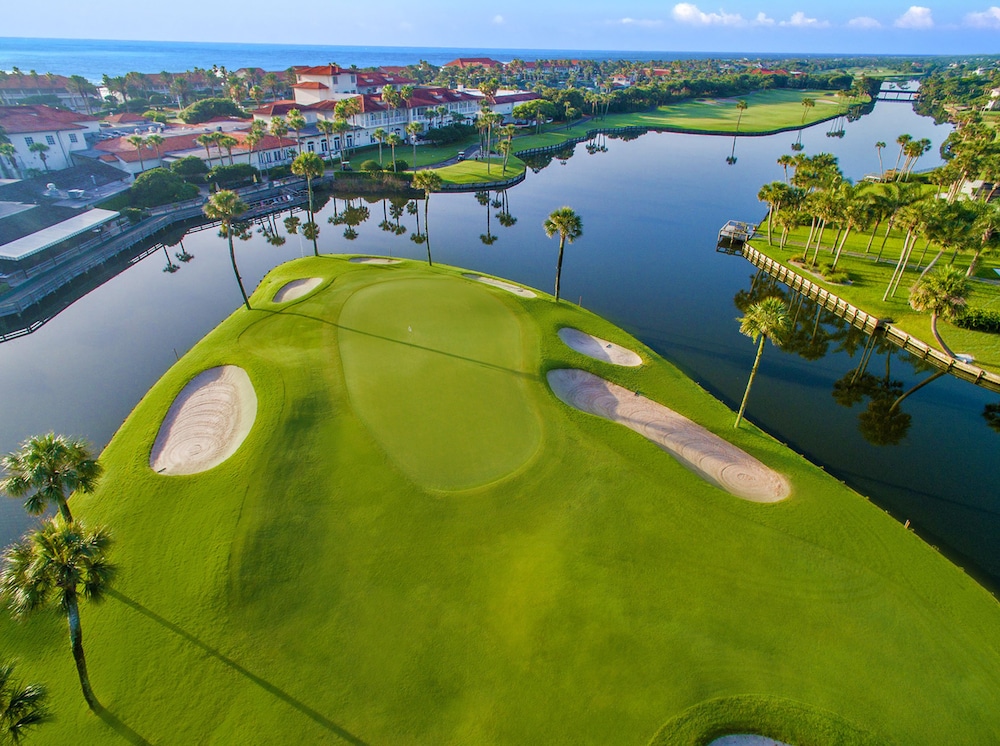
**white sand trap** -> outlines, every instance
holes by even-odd
[[[574,369],[551,370],[547,375],[549,384],[558,398],[570,406],[624,425],[642,435],[673,455],[683,464],[714,484],[738,497],[759,503],[774,503],[790,495],[790,487],[786,479],[740,449],[672,410],[635,393],[585,371]]]
[[[150,467],[156,472],[171,475],[193,474],[205,471],[223,462],[237,450],[251,429],[257,412],[257,398],[252,384],[246,372],[237,366],[227,365],[205,370],[191,380],[176,397],[161,425],[150,456]]]
[[[534,292],[525,288],[510,283],[495,279],[474,274],[466,273],[463,277],[481,282],[507,291],[526,298],[535,298],[538,296]]]
[[[351,257],[348,261],[353,263],[370,264],[396,264],[400,263],[400,260],[384,257]]]
[[[642,358],[633,351],[621,346],[593,336],[571,327],[565,327],[558,330],[558,335],[565,344],[574,350],[591,358],[616,365],[628,367],[636,367],[642,364]]]
[[[273,302],[278,303],[286,302],[301,298],[316,288],[322,282],[322,278],[313,277],[295,280],[289,282],[282,286],[275,294],[273,298]]]
[[[747,734],[734,734],[717,738],[710,742],[707,746],[789,746],[782,742],[763,736]]]

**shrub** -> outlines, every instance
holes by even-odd
[[[210,170],[205,178],[207,182],[214,183],[221,187],[227,188],[252,182],[258,173],[257,169],[245,163],[239,163],[232,165],[220,165]]]
[[[397,158],[394,162],[390,163],[385,169],[387,171],[395,171],[396,173],[400,173],[408,170],[409,166],[408,162],[402,159]]]
[[[991,333],[1000,333],[1000,311],[981,308],[967,308],[963,314],[955,320],[955,324],[960,327],[966,329]]]
[[[374,160],[366,160],[360,165],[360,169],[362,172],[375,173],[381,172],[383,168],[381,164]]]
[[[196,156],[188,156],[174,162],[170,166],[171,171],[181,177],[187,180],[204,180],[200,178],[208,173],[208,167],[202,159]]]
[[[291,174],[291,170],[290,165],[279,165],[273,167],[268,170],[268,174],[271,179],[279,179],[287,177]]]
[[[155,168],[140,174],[136,179],[130,190],[132,204],[136,207],[149,207],[181,201],[195,197],[198,193],[197,187],[187,183],[178,175],[164,168]]]
[[[208,98],[195,102],[180,112],[179,116],[185,123],[192,124],[201,123],[217,117],[246,117],[247,113],[230,99],[220,98]]]
[[[805,263],[805,255],[794,255],[789,258],[789,262],[794,263]]]
[[[153,110],[148,110],[142,113],[146,119],[160,123],[167,123],[168,117],[165,112]]]
[[[133,207],[126,207],[121,211],[124,217],[128,219],[131,224],[135,224],[141,221],[143,217],[143,210]]]
[[[837,284],[847,284],[850,280],[850,275],[844,271],[832,271],[824,273],[824,276],[827,281]]]
[[[476,132],[476,128],[472,125],[453,124],[442,127],[432,128],[423,134],[423,139],[427,140],[436,144],[445,144],[462,140],[472,136]]]

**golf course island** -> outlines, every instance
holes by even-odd
[[[1000,741],[1000,607],[991,595],[900,523],[748,422],[734,430],[734,413],[639,341],[596,315],[536,290],[446,266],[322,255],[293,261],[272,270],[242,306],[178,361],[138,404],[100,457],[106,472],[96,493],[72,498],[73,514],[88,526],[106,525],[116,538],[110,556],[120,572],[105,603],[81,605],[88,667],[101,710],[93,714],[82,699],[61,616],[53,612],[19,622],[0,616],[4,652],[16,651],[20,674],[47,683],[56,719],[37,734],[43,743],[635,744],[705,744],[728,734],[759,734],[790,744],[994,743]]]

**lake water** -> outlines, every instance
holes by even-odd
[[[716,232],[727,219],[757,220],[766,212],[755,196],[762,183],[783,178],[775,158],[789,151],[795,134],[738,139],[735,165],[726,164],[733,138],[650,133],[629,142],[607,139],[607,152],[588,153],[582,144],[564,164],[557,160],[506,193],[506,205],[517,223],[505,228],[498,218],[499,209],[468,194],[437,194],[430,201],[430,230],[435,261],[471,268],[551,291],[558,243],[545,237],[541,222],[556,207],[570,204],[583,218],[584,236],[566,249],[561,294],[622,326],[670,360],[730,406],[738,405],[756,351],[753,342],[738,332],[736,295],[750,290],[755,269],[741,257],[715,253]],[[807,356],[826,347],[826,355],[816,360],[768,346],[749,404],[748,418],[881,505],[992,586],[1000,580],[1000,510],[994,466],[1000,435],[989,429],[981,413],[998,395],[945,376],[908,398],[900,407],[912,420],[898,444],[877,446],[864,438],[866,401],[843,407],[833,397],[834,383],[858,365],[864,341],[849,355],[852,341],[828,318],[803,305],[799,319]],[[174,274],[163,273],[163,252],[146,258],[80,300],[34,334],[0,345],[0,451],[10,451],[26,436],[50,430],[81,435],[102,448],[139,399],[176,359],[241,304],[224,241],[211,229],[187,235],[184,247],[196,257]],[[872,114],[847,125],[844,139],[828,138],[824,123],[803,132],[804,153],[834,152],[849,179],[877,170],[876,140],[892,143],[900,132],[932,139],[934,147],[921,166],[933,166],[948,128],[915,116],[907,104],[879,103]],[[319,214],[321,251],[384,254],[425,259],[425,248],[410,241],[416,218],[404,211],[399,222],[409,227],[402,237],[382,230],[383,201],[367,204],[371,215],[352,242],[326,220],[344,201],[328,202]],[[237,246],[238,263],[249,288],[276,264],[312,252],[296,235],[279,249],[256,237]],[[904,390],[923,378],[901,351],[876,354],[867,371],[891,377]],[[29,525],[17,502],[0,502],[0,541],[7,542]],[[882,153],[888,167],[896,157],[892,146]]]

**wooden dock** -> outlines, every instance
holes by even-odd
[[[871,334],[882,333],[886,339],[931,365],[952,375],[992,391],[1000,393],[1000,375],[986,371],[976,366],[951,357],[892,325],[856,307],[750,246],[744,246],[741,253],[748,261],[788,286],[859,329]]]
[[[743,247],[753,236],[756,230],[755,224],[741,221],[730,220],[719,231],[717,243],[717,250],[731,254],[740,253]]]

